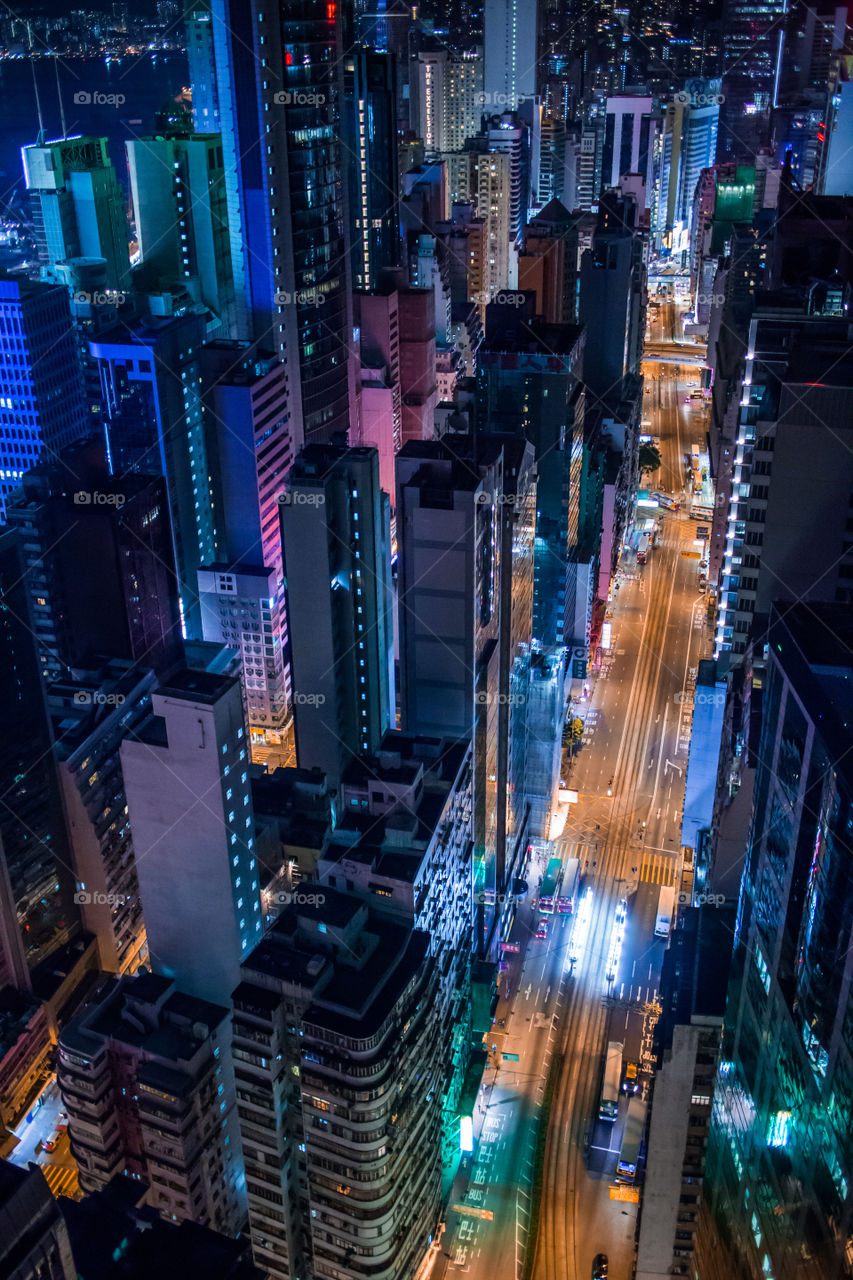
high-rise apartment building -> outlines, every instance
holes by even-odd
[[[146,972],[115,980],[65,1027],[60,1036],[58,1077],[81,1187],[89,1192],[104,1189],[115,1175],[125,1174],[150,1184],[150,1202],[165,1216],[180,1221],[188,1219],[230,1235],[239,1230],[245,1207],[232,1071],[229,1052],[230,1010],[184,993],[171,978]]]
[[[535,314],[550,324],[573,324],[577,322],[579,285],[579,215],[571,215],[558,199],[552,199],[526,226],[518,262],[518,291],[536,291]]]
[[[475,754],[475,885],[478,916],[476,946],[481,955],[499,942],[512,899],[506,887],[519,872],[525,851],[528,817],[523,768],[527,728],[526,712],[532,628],[535,490],[532,447],[512,436],[468,437],[450,435],[439,441],[407,444],[398,457],[397,525],[399,553],[399,605],[402,722],[407,732],[473,738]]]
[[[0,1165],[0,1269],[24,1280],[37,1277],[42,1280],[74,1280],[78,1273],[72,1253],[66,1224],[41,1170],[34,1166],[25,1171],[4,1160]]]
[[[55,759],[62,792],[70,856],[75,878],[75,899],[84,929],[97,938],[100,968],[108,973],[134,972],[144,958],[145,937],[134,850],[120,757],[121,740],[150,714],[152,690],[157,686],[154,674],[115,659],[52,684],[48,691],[48,709],[52,720]]]
[[[448,1194],[459,1165],[464,1080],[469,1065],[471,1045],[472,874],[471,849],[473,834],[473,761],[470,743],[418,737],[393,730],[386,734],[377,753],[351,760],[342,776],[340,814],[336,825],[327,831],[317,869],[319,883],[354,892],[378,913],[427,933],[438,968],[438,1033],[441,1045],[443,1077],[441,1119],[442,1174],[443,1194]]]
[[[67,291],[63,286],[33,283],[25,278],[0,275],[0,458],[0,522],[4,519],[5,502],[25,474],[44,454],[53,455],[87,433],[90,428],[82,373],[70,315]]]
[[[385,365],[394,394],[394,411],[399,413],[399,437],[395,426],[396,447],[410,439],[427,439],[433,436],[435,407],[437,403],[435,290],[431,288],[408,288],[400,271],[385,276],[379,288],[370,293],[355,295],[354,308],[358,321],[362,353],[374,362],[380,361]]]
[[[288,680],[282,556],[278,499],[296,451],[288,411],[287,369],[277,358],[248,344],[218,341],[205,344],[200,355],[203,391],[204,435],[211,473],[210,491],[216,528],[215,559],[198,568],[203,638],[237,647],[242,654],[244,698],[253,745],[279,747],[288,713]]]
[[[853,905],[847,868],[853,784],[849,762],[848,691],[853,680],[850,657],[853,628],[850,605],[782,604],[772,610],[763,678],[762,719],[750,830],[742,879],[720,1066],[717,1073],[705,1183],[714,1231],[714,1247],[702,1256],[702,1274],[716,1280],[725,1275],[796,1277],[811,1280],[845,1275],[850,1231],[849,1189],[853,1178],[849,1142],[853,1070],[850,964]]]
[[[389,498],[379,487],[379,456],[374,448],[310,445],[299,452],[280,503],[297,759],[301,768],[320,767],[331,779],[338,779],[349,758],[375,750],[395,715]]]
[[[442,47],[420,51],[414,61],[413,96],[414,127],[428,154],[461,151],[467,139],[479,132],[483,113],[489,109],[483,86],[483,56],[479,50],[457,54]]]
[[[152,713],[121,742],[120,753],[151,967],[179,983],[182,989],[203,999],[226,1002],[239,979],[240,961],[261,936],[262,924],[246,733],[239,680],[189,668],[176,672],[152,695]]]
[[[254,1259],[273,1280],[287,1280],[310,1273],[325,1280],[355,1280],[370,1272],[413,1280],[438,1222],[441,1184],[440,1119],[443,1066],[438,1017],[437,974],[429,935],[378,913],[357,897],[318,883],[312,901],[288,905],[243,965],[243,980],[234,994],[234,1060]]]
[[[174,128],[160,135],[131,139],[125,144],[140,263],[133,279],[139,288],[155,292],[186,289],[196,302],[205,304],[221,322],[223,337],[238,337],[238,327],[232,270],[222,143],[218,134],[209,131],[193,133]]]
[[[107,288],[125,294],[130,288],[129,232],[124,200],[109,153],[105,137],[77,136],[22,147],[25,183],[30,196],[40,260],[46,278],[52,278],[53,269],[58,262],[75,257],[100,258],[107,262]]]

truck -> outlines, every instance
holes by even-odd
[[[651,546],[651,536],[645,532],[640,538],[637,549],[636,557],[638,566],[646,563],[649,550]]]
[[[671,930],[675,896],[675,889],[671,886],[662,886],[660,890],[654,931],[655,937],[668,938]]]
[[[619,1159],[617,1163],[616,1182],[631,1183],[636,1181],[646,1117],[646,1103],[637,1095],[630,1099]]]
[[[599,1111],[599,1118],[604,1121],[614,1122],[617,1116],[621,1079],[622,1067],[623,1043],[612,1041],[608,1043]]]

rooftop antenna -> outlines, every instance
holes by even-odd
[[[42,145],[45,140],[45,129],[35,70],[35,61],[32,56],[33,43],[32,28],[32,23],[28,19],[27,26],[30,55],[30,60],[38,118],[39,122],[39,128],[36,145]]]
[[[54,58],[54,64],[56,81],[57,93],[59,105],[62,135],[63,140],[67,138],[67,130],[62,97],[60,81],[58,70],[59,59],[56,55]]]

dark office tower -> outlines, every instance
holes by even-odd
[[[538,24],[538,2],[523,3],[519,0],[484,0],[484,55],[485,59],[484,80],[485,102],[495,110],[514,110],[522,99],[533,97],[536,93]]]
[[[187,46],[187,57],[192,95],[192,112],[194,129],[199,133],[219,133],[220,124],[213,21],[209,0],[189,0],[185,14]]]
[[[47,278],[52,278],[52,270],[58,262],[75,257],[104,258],[107,264],[107,285],[110,290],[129,291],[131,283],[128,225],[123,197],[104,137],[77,136],[24,147],[22,153],[25,181],[31,200],[40,260]]]
[[[0,687],[0,835],[14,910],[21,925],[27,965],[31,968],[69,936],[75,916],[71,903],[72,887],[58,782],[53,760],[43,681],[37,659],[29,596],[18,535],[10,530],[0,535],[0,667],[4,674]],[[19,954],[13,942],[9,955],[0,957],[0,967],[20,975]],[[0,910],[9,927],[8,903]],[[0,874],[0,893],[4,892],[6,877]]]
[[[341,136],[343,101],[343,7],[325,0],[277,0],[271,5],[247,6],[239,0],[211,0],[234,283],[238,299],[240,334],[272,347],[288,365],[294,435],[308,441],[325,441],[349,428],[355,373],[352,358],[347,211]]]
[[[375,750],[385,732],[394,723],[392,595],[389,497],[380,489],[378,452],[372,448],[350,448],[306,444],[291,469],[280,505],[297,759],[301,768],[321,767],[329,778],[338,779],[349,758]]]
[[[159,476],[132,474],[119,479],[108,474],[102,440],[90,437],[29,471],[7,506],[7,525],[19,531],[40,668],[45,679],[59,678],[81,659],[94,653],[125,660],[144,669],[164,670],[180,655],[181,635],[176,578],[173,567],[172,542],[164,480]]]
[[[184,631],[193,638],[201,635],[197,569],[217,559],[216,519],[210,494],[213,474],[205,433],[200,355],[205,333],[204,315],[188,312],[179,316],[150,317],[106,333],[91,343],[91,353],[97,363],[101,382],[108,465],[117,478],[129,472],[161,472],[166,481]]]
[[[377,286],[382,270],[398,266],[400,258],[398,148],[396,118],[396,71],[392,54],[361,50],[346,58],[344,65],[344,164],[348,179],[352,284],[355,290],[370,290]]]
[[[848,321],[783,311],[784,298],[761,297],[750,327],[738,424],[722,564],[716,636],[717,649],[743,655],[749,639],[762,635],[772,600],[853,600],[853,539],[849,528],[853,477],[853,370]]]
[[[516,437],[446,436],[442,441],[408,442],[397,460],[397,509],[402,721],[407,732],[474,739],[475,889],[478,895],[477,950],[482,956],[497,947],[511,915],[511,879],[519,873],[527,828],[526,803],[520,760],[526,748],[526,711],[531,639],[535,507],[532,448]]]
[[[756,137],[762,138],[767,134],[770,110],[776,98],[778,72],[781,65],[787,0],[724,0],[723,29],[725,34],[723,70],[725,103],[723,108],[721,134],[724,149],[730,155],[745,159]]]
[[[591,248],[584,252],[581,260],[580,319],[587,331],[583,380],[596,396],[606,397],[618,392],[628,378],[639,375],[645,326],[644,304],[645,288],[644,246],[637,202],[630,196],[608,191],[602,197]]]
[[[532,295],[528,295],[525,308],[491,303],[488,308],[486,334],[477,356],[477,419],[482,431],[519,433],[533,445],[538,469],[533,637],[545,651],[585,641],[592,601],[584,584],[578,585],[578,522],[583,441],[584,398],[581,379],[585,348],[583,330],[576,325],[550,325],[532,317]]]
[[[51,456],[88,432],[89,424],[82,372],[70,315],[67,291],[64,287],[30,282],[24,278],[0,275],[0,454],[0,522],[4,519],[5,502],[25,474],[43,454]]]
[[[24,1280],[37,1277],[41,1280],[73,1280],[79,1273],[72,1254],[67,1227],[43,1174],[33,1163],[27,1171],[3,1160],[0,1164],[0,1273]]]
[[[243,979],[234,993],[234,1050],[254,1261],[274,1280],[310,1276],[362,1280],[367,1273],[413,1280],[437,1227],[440,1205],[440,1118],[444,1047],[439,1034],[438,973],[430,953],[431,935],[377,913],[356,897],[319,884],[313,901],[288,906],[243,964]]]
[[[851,1231],[849,1193],[853,1175],[850,1146],[853,1063],[850,970],[853,885],[850,874],[853,779],[850,762],[849,692],[853,684],[853,612],[849,606],[803,604],[773,606],[763,684],[763,715],[750,831],[740,895],[721,1061],[717,1077],[705,1183],[714,1232],[700,1274],[714,1280],[733,1275],[821,1280],[847,1275]]]

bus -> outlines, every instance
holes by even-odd
[[[599,1119],[609,1122],[614,1122],[617,1117],[622,1067],[623,1044],[613,1041],[608,1043],[599,1111]]]
[[[640,1097],[635,1096],[630,1099],[620,1154],[616,1171],[616,1182],[633,1183],[636,1179],[645,1122],[646,1104]]]
[[[677,501],[672,497],[656,491],[652,495],[658,502],[659,506],[667,510],[677,510]]]
[[[651,538],[649,534],[644,533],[640,538],[637,549],[637,565],[646,564],[648,554],[651,544]]]
[[[556,901],[562,877],[562,861],[558,856],[549,860],[543,880],[541,884],[539,896],[539,907],[540,913],[549,915],[554,913]]]
[[[675,895],[675,889],[671,886],[662,886],[660,890],[654,933],[656,937],[668,938],[671,929]]]
[[[566,862],[557,903],[557,911],[561,914],[573,914],[579,892],[580,862],[576,859],[570,859]]]

